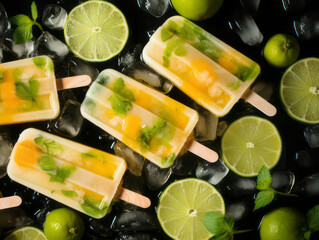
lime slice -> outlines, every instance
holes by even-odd
[[[36,228],[32,227],[24,227],[17,230],[16,230],[6,237],[5,240],[47,240],[47,239],[42,231]]]
[[[126,43],[128,38],[129,32],[128,26],[125,17],[121,11],[112,4],[104,1],[87,1],[74,8],[69,14],[65,24],[64,31],[65,40],[71,51],[77,56],[85,61],[98,62],[105,61],[115,56],[122,50]]]
[[[209,183],[198,179],[190,178],[176,181],[168,186],[163,192],[160,197],[157,212],[158,219],[163,229],[167,235],[174,239],[187,240],[205,240],[213,236],[205,227],[203,221],[205,213],[213,211],[221,213],[223,216],[225,213],[225,206],[223,198],[217,190]]]
[[[237,120],[231,124],[222,137],[221,146],[224,160],[226,164],[232,171],[241,176],[248,177],[257,176],[259,171],[263,165],[270,169],[276,165],[279,160],[281,154],[282,146],[281,138],[277,129],[270,121],[256,116],[247,116]]]
[[[283,75],[281,79],[280,88],[280,94],[282,102],[287,112],[293,119],[309,124],[319,124],[319,58],[306,58],[301,60],[300,60],[287,69]]]

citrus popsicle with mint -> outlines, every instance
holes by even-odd
[[[204,224],[204,215],[208,212],[217,212],[223,215],[225,214],[225,206],[223,198],[220,194],[212,185],[205,181],[192,178],[180,180],[174,182],[167,187],[160,196],[157,211],[158,220],[166,234],[172,238],[178,240],[207,240],[213,236],[206,228]]]
[[[129,31],[127,23],[124,15],[117,7],[110,3],[105,1],[87,1],[75,7],[69,14],[65,24],[64,31],[65,41],[72,52],[78,57],[86,61],[97,62],[105,61],[117,55],[124,47],[128,39]]]
[[[286,70],[282,76],[280,84],[280,97],[285,109],[289,116],[298,121],[309,124],[319,124],[319,58],[306,58],[300,60],[291,66]]]
[[[281,138],[277,129],[271,122],[263,118],[252,116],[247,116],[239,119],[232,123],[223,135],[221,143],[222,153],[223,158],[226,164],[232,171],[241,176],[246,177],[250,177],[257,176],[259,171],[264,165],[270,169],[276,165],[281,155],[282,145]]]

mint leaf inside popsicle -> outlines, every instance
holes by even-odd
[[[72,165],[64,165],[62,166],[57,168],[55,174],[49,173],[48,173],[50,176],[50,180],[51,182],[55,182],[64,183],[65,179],[67,179],[76,169],[76,167]]]
[[[97,200],[96,201],[93,197],[86,195],[84,195],[83,199],[84,203],[82,204],[81,205],[82,209],[88,214],[90,215],[98,218],[104,216],[106,213],[108,209],[108,205],[104,202]]]
[[[78,195],[75,191],[69,190],[61,190],[62,194],[68,197],[74,198],[72,197],[77,197]]]
[[[43,152],[53,156],[57,156],[59,155],[63,152],[63,148],[62,145],[53,140],[44,138],[43,136],[40,136],[34,139],[35,142],[38,146]]]
[[[37,105],[37,102],[38,92],[40,85],[39,81],[36,80],[32,78],[28,81],[29,85],[28,87],[24,82],[18,81],[17,81],[14,83],[15,87],[15,93],[17,97],[24,100],[29,101],[33,104],[31,105]]]
[[[51,156],[45,155],[43,155],[39,158],[38,163],[38,164],[42,170],[46,171],[50,171],[56,169],[56,164],[54,160]]]

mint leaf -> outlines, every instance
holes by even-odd
[[[308,227],[308,229],[312,232],[314,232],[319,231],[319,205],[316,205],[316,206],[312,208],[307,212],[306,219]]]
[[[32,17],[34,21],[37,19],[38,15],[37,7],[34,1],[33,1],[31,5],[31,11]]]
[[[119,115],[126,115],[128,111],[129,111],[132,109],[132,105],[130,101],[119,95],[115,93],[113,93],[107,100],[111,102],[111,106],[115,113]]]
[[[61,191],[65,196],[73,198],[73,197],[77,197],[78,195],[75,191],[67,190],[61,190]]]
[[[2,83],[3,82],[4,72],[0,72],[0,83]]]
[[[271,188],[272,182],[272,178],[269,169],[265,166],[263,166],[259,172],[257,178],[257,186],[256,184],[257,189],[261,190],[265,190]]]
[[[32,21],[28,16],[21,14],[14,16],[9,19],[10,22],[16,25],[21,26],[27,24],[32,24]]]
[[[274,198],[274,192],[271,188],[270,190],[266,190],[260,191],[257,195],[255,200],[255,204],[254,211],[263,207],[271,203]]]
[[[186,55],[187,52],[186,51],[183,45],[179,46],[174,50],[175,55],[180,56],[181,56],[181,57]]]
[[[96,82],[104,86],[105,85],[109,82],[110,79],[108,75],[103,74],[99,74],[99,75],[96,80]]]
[[[84,153],[81,154],[81,157],[84,158],[94,158],[99,160],[103,163],[105,163],[106,160],[102,153],[99,152],[95,150],[91,150],[91,151]]]
[[[173,153],[168,156],[169,157],[162,158],[161,163],[162,165],[169,166],[172,164],[176,157],[176,155],[177,154]]]
[[[234,225],[232,221],[231,220],[227,220],[226,222],[225,218],[219,213],[215,212],[209,212],[204,215],[204,224],[207,230],[212,233],[216,239],[220,236],[228,235],[228,234],[232,232],[233,226]]]
[[[63,152],[63,148],[61,144],[58,143],[53,140],[44,138],[45,137],[40,136],[34,139],[35,142],[38,146],[43,152],[53,156],[57,156],[59,155]]]
[[[55,182],[64,183],[65,179],[67,179],[76,169],[76,167],[72,165],[64,165],[61,167],[56,169],[56,173],[55,174],[47,173],[51,176],[50,179],[51,182]]]
[[[123,78],[122,80],[122,78],[118,78],[114,81],[113,86],[113,91],[117,93],[126,86],[125,85]]]
[[[30,92],[33,100],[35,101],[36,97],[37,98],[40,85],[39,81],[36,80],[31,78],[29,81]]]
[[[33,38],[32,29],[32,24],[23,24],[25,25],[18,26],[15,30],[13,36],[15,45],[16,44],[22,44]]]
[[[84,203],[82,204],[81,205],[82,209],[88,214],[97,218],[101,218],[102,217],[107,213],[108,207],[105,201],[103,204],[102,201],[96,200],[93,197],[85,195],[83,198]]]
[[[56,164],[54,159],[50,156],[46,155],[42,155],[39,159],[38,162],[39,167],[43,170],[46,171],[50,171],[56,169]]]
[[[167,28],[162,28],[161,31],[161,40],[164,42],[170,39],[173,35],[174,34],[166,29]]]
[[[39,68],[43,70],[47,70],[46,69],[51,72],[55,71],[54,70],[54,68],[52,60],[48,57],[42,56],[38,56],[40,57],[36,57],[32,58],[34,64]]]
[[[15,94],[18,98],[29,101],[34,101],[34,99],[32,95],[31,90],[25,83],[19,81],[14,83],[15,87]]]

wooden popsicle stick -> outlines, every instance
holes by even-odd
[[[190,141],[191,142],[186,143],[184,147],[189,151],[202,158],[207,161],[211,163],[216,162],[219,158],[218,153],[207,147],[194,140]]]
[[[275,115],[277,111],[276,107],[274,106],[252,90],[249,89],[243,94],[242,98],[244,99],[262,112],[271,117]]]
[[[90,76],[86,75],[79,75],[77,76],[68,77],[62,78],[58,78],[56,79],[57,89],[59,90],[63,90],[68,89],[81,87],[88,86],[91,82],[92,81]]]
[[[20,196],[16,196],[17,195],[13,196],[0,198],[0,210],[1,210],[5,209],[19,206],[22,202],[22,200]]]
[[[121,188],[119,198],[120,199],[124,201],[128,202],[134,205],[144,208],[148,208],[151,204],[151,203],[150,199],[138,193],[137,193],[125,188]]]

